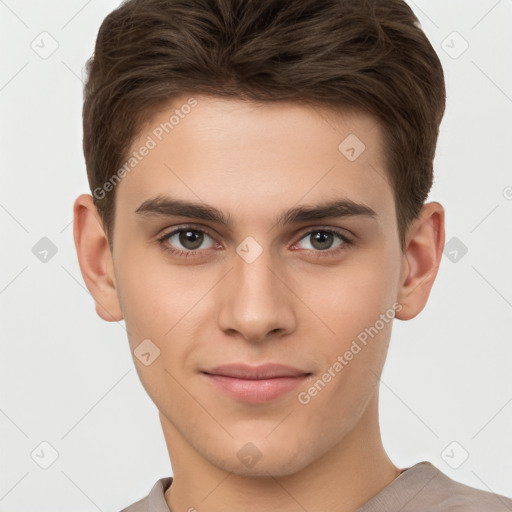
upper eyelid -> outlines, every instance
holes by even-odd
[[[349,242],[353,242],[355,235],[346,229],[338,227],[331,227],[319,225],[320,226],[312,226],[303,228],[305,230],[300,237],[295,243],[299,242],[305,237],[316,231],[322,231],[331,232],[341,238],[345,237]],[[159,240],[167,238],[180,232],[189,229],[193,231],[198,231],[206,234],[215,241],[216,237],[209,232],[208,229],[202,226],[198,227],[192,224],[185,224],[185,225],[169,228],[169,232],[164,230],[164,233],[158,236]],[[350,235],[346,235],[347,231]]]
[[[197,227],[193,225],[182,225],[184,226],[179,226],[168,229],[170,230],[165,230],[160,234],[158,235],[158,239],[170,237],[170,236],[183,231],[189,230],[201,232],[207,234],[211,239],[216,237],[203,227]]]

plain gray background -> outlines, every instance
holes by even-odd
[[[81,144],[82,72],[103,18],[120,3],[112,0],[36,1],[0,1],[2,60],[0,68],[1,148],[0,222],[2,238],[0,285],[1,358],[0,432],[1,444],[0,511],[117,511],[147,494],[156,480],[172,473],[156,409],[138,380],[122,323],[106,323],[99,318],[80,274],[72,236],[72,205],[76,196],[88,190]],[[512,174],[511,170],[512,58],[512,0],[417,0],[410,3],[442,61],[446,74],[448,102],[435,161],[436,181],[430,197],[446,207],[447,248],[428,305],[419,316],[408,322],[396,321],[381,384],[381,422],[384,445],[394,463],[403,468],[427,459],[449,476],[474,487],[512,496],[512,271]],[[46,263],[35,256],[50,245],[49,250]],[[53,449],[59,457],[45,470],[41,466],[51,462]]]

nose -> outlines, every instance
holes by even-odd
[[[218,288],[218,303],[220,307],[218,319],[219,327],[225,333],[232,336],[238,336],[250,342],[263,342],[268,339],[288,334],[295,329],[296,319],[292,291],[288,288],[286,272],[277,261],[273,261],[268,250],[264,250],[254,261],[246,260],[235,253],[233,260],[233,267],[223,280]]]

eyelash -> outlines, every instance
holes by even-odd
[[[200,250],[181,250],[170,247],[166,242],[170,237],[178,233],[186,231],[192,231],[205,234],[213,239],[213,236],[203,229],[199,229],[192,226],[184,226],[165,233],[156,239],[163,250],[177,257],[201,257]],[[298,241],[302,240],[308,236],[319,232],[331,234],[338,236],[343,242],[341,245],[334,249],[311,251],[316,255],[313,257],[323,257],[334,256],[350,248],[354,243],[343,233],[337,230],[330,228],[316,228],[303,234]]]

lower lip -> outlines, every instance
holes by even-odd
[[[208,374],[204,373],[209,381],[230,396],[241,401],[255,403],[264,403],[275,399],[291,391],[304,382],[310,375],[303,375],[295,377],[280,377],[256,380],[235,378],[225,376]]]

